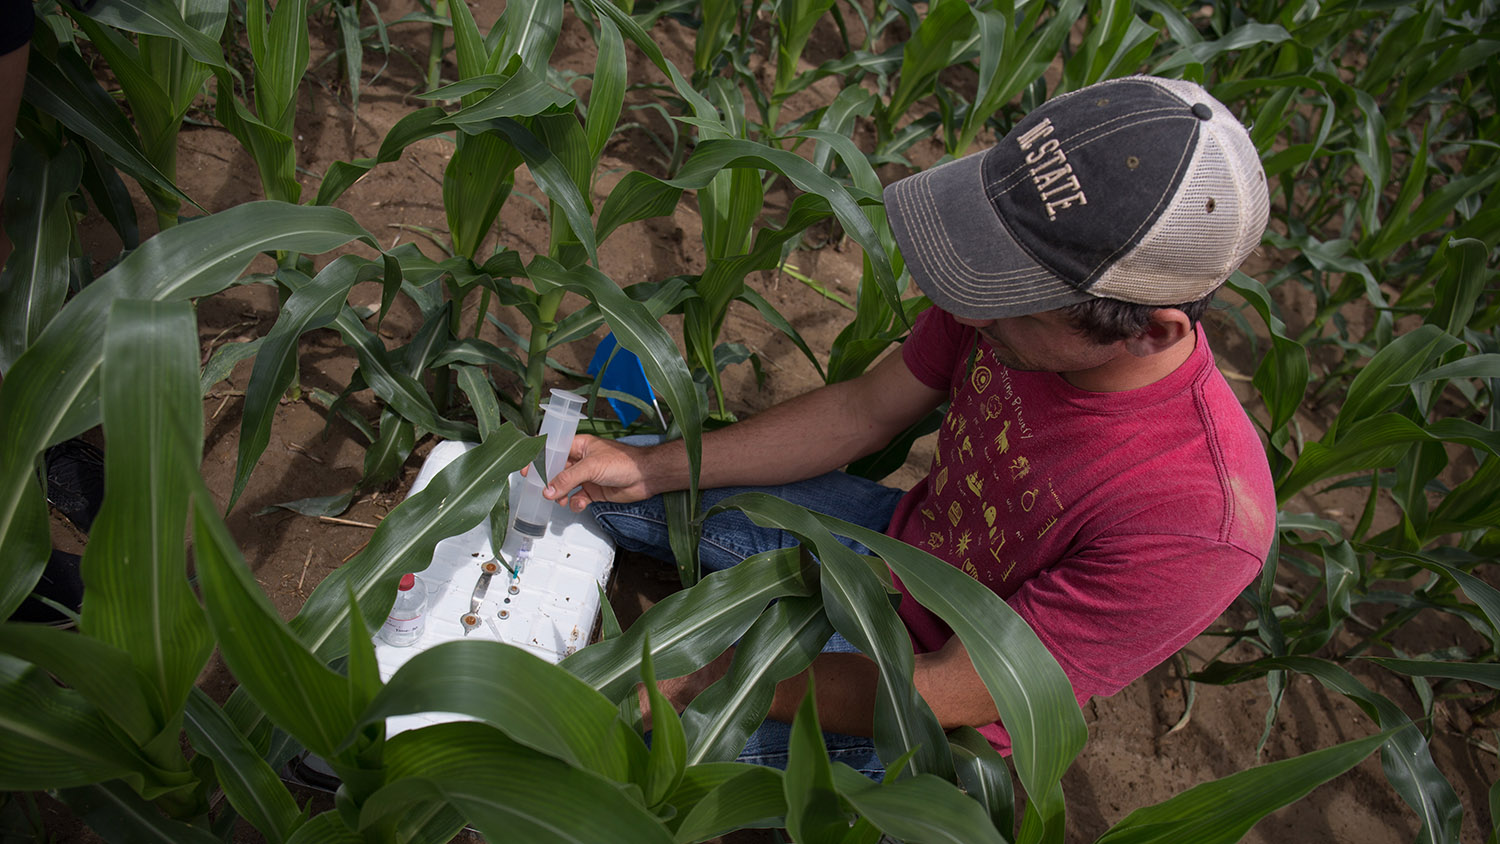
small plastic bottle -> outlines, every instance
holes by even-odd
[[[427,597],[425,585],[415,574],[405,574],[399,585],[394,605],[380,631],[380,636],[387,644],[397,647],[406,647],[412,645],[424,634],[427,608]]]

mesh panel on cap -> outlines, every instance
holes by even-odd
[[[1268,217],[1269,207],[1263,172],[1247,133],[1230,112],[1195,84],[1174,80],[1155,80],[1191,103],[1204,101],[1214,112],[1213,120],[1203,122],[1203,135],[1178,194],[1137,248],[1105,272],[1090,291],[1096,295],[1146,304],[1169,305],[1198,300],[1220,285],[1259,243]],[[1215,207],[1211,213],[1206,209],[1211,198]]]

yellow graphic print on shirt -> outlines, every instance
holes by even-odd
[[[992,381],[993,373],[988,367],[982,364],[978,364],[974,368],[971,374],[971,385],[976,393],[983,394]]]
[[[1009,465],[1012,480],[1020,480],[1025,478],[1030,472],[1030,462],[1025,456],[1017,456]]]
[[[986,421],[991,421],[1002,415],[1005,411],[1005,406],[1003,398],[998,395],[992,395],[985,403],[983,407],[983,413]],[[1009,424],[1007,421],[1006,425],[1007,429]]]
[[[1019,566],[1037,553],[1027,546],[1050,539],[1064,509],[1045,466],[1033,462],[1036,430],[1013,380],[1016,374],[984,356],[974,361],[952,395],[952,408],[944,420],[933,461],[927,499],[918,511],[925,534],[924,547],[979,580],[997,586],[1004,580],[1029,576],[1030,570]]]

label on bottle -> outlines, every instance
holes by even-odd
[[[399,618],[393,615],[388,617],[383,628],[389,634],[398,636],[413,635],[419,635],[423,632],[424,626],[423,616],[419,614],[408,618]]]

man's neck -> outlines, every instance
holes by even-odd
[[[1165,350],[1142,357],[1122,349],[1119,355],[1099,366],[1083,371],[1060,373],[1072,386],[1090,392],[1119,392],[1141,388],[1160,381],[1174,372],[1191,357],[1196,348],[1197,333],[1196,328],[1185,337]]]

